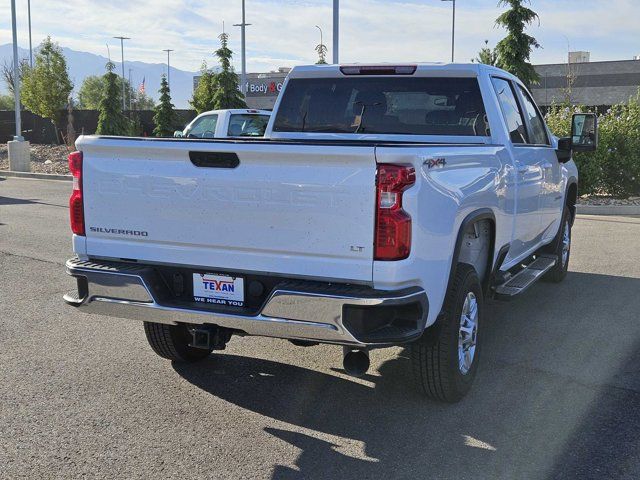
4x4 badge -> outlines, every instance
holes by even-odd
[[[445,166],[446,164],[446,159],[444,158],[434,158],[436,159],[431,159],[425,160],[424,165],[428,165],[426,166],[430,169],[436,167],[440,168]]]

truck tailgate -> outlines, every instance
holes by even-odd
[[[365,282],[372,282],[375,193],[375,165],[374,146],[341,146],[280,143],[239,143],[81,137],[76,144],[84,153],[83,180],[87,255],[93,257],[136,259],[140,261],[207,267],[236,272],[248,271]],[[226,167],[196,166],[190,159],[190,152],[222,153],[228,158],[238,157],[240,163],[234,168]],[[206,154],[205,158],[220,158]]]

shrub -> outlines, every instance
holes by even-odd
[[[640,92],[626,103],[615,105],[605,112],[598,115],[599,135],[599,145],[596,152],[578,153],[573,156],[578,168],[580,177],[579,182],[580,194],[605,194],[618,197],[640,196]],[[558,136],[568,136],[570,132],[572,114],[589,110],[583,106],[553,105],[546,116],[548,124],[553,133]]]

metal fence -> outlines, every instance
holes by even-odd
[[[66,135],[67,117],[67,111],[60,111],[60,125],[62,130],[57,135],[54,126],[51,121],[23,109],[22,114],[22,122],[23,136],[33,144],[53,144],[62,143],[61,132]],[[76,135],[96,133],[99,113],[95,110],[73,110],[73,125]],[[4,143],[12,139],[15,133],[15,118],[14,111],[0,111],[0,143]],[[151,136],[154,128],[153,117],[155,111],[148,110],[144,111],[125,112],[126,116],[130,118],[134,116],[139,119],[142,127],[142,135]],[[175,129],[181,129],[196,116],[196,112],[192,110],[176,110],[176,122]]]

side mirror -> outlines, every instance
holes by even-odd
[[[571,137],[571,149],[576,152],[583,152],[594,151],[597,149],[598,141],[597,116],[592,113],[579,113],[572,116]]]
[[[183,132],[179,130],[175,130],[173,135],[174,137],[179,138],[183,137]]]

